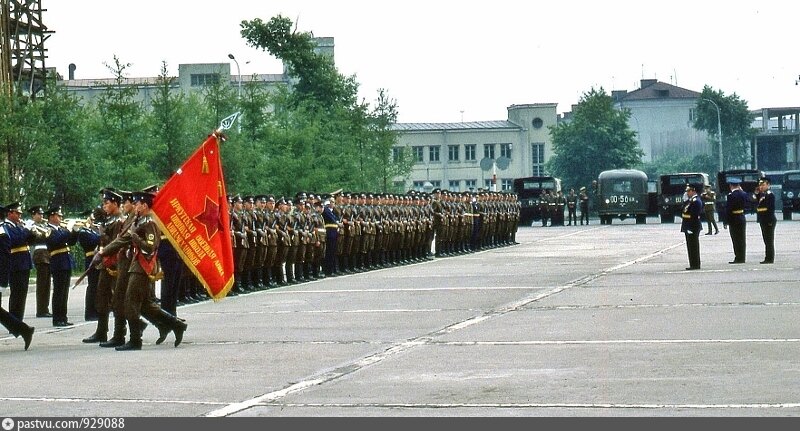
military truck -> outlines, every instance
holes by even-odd
[[[752,169],[737,169],[718,172],[717,177],[718,192],[716,203],[719,221],[723,223],[727,223],[726,212],[727,195],[731,192],[727,181],[732,178],[736,178],[740,180],[742,189],[752,197],[746,204],[745,213],[752,213],[755,208],[755,200],[752,198],[756,192],[759,180],[765,176],[763,171]]]
[[[694,173],[686,173],[664,174],[659,177],[658,189],[659,214],[661,223],[673,223],[676,216],[680,217],[686,186],[689,184],[695,185],[701,194],[705,186],[709,184],[708,174],[704,173],[696,172]]]
[[[782,187],[780,193],[782,205],[783,220],[791,220],[793,212],[800,212],[800,170],[790,170],[783,173]]]
[[[542,193],[546,191],[553,193],[561,191],[561,180],[552,176],[533,176],[514,179],[513,184],[513,189],[517,196],[520,203],[520,214],[519,225],[530,226],[533,221],[541,220],[540,203]]]
[[[646,223],[648,208],[648,179],[646,173],[633,169],[614,169],[601,172],[598,177],[597,199],[598,203],[597,207],[599,216],[602,224],[611,224],[614,217],[623,220],[629,217],[635,217],[637,225]]]

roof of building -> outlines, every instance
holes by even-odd
[[[497,121],[460,122],[450,123],[397,123],[392,126],[392,130],[399,131],[422,131],[461,130],[491,130],[496,129],[521,130],[520,126],[512,122],[505,120]]]
[[[82,88],[105,87],[116,86],[117,82],[116,78],[100,78],[90,79],[80,79],[64,80],[60,81],[64,86],[75,88]],[[258,74],[254,75],[242,76],[242,82],[245,84],[251,81],[255,76],[255,80],[262,83],[267,83],[284,82],[286,78],[285,74]],[[132,78],[123,78],[121,84],[125,86],[153,86],[157,84],[160,77],[134,77]],[[238,84],[238,76],[231,74],[231,84]],[[172,85],[179,85],[178,77],[170,77],[174,79]]]
[[[695,99],[701,96],[701,93],[658,81],[654,79],[642,79],[640,88],[628,93],[622,92],[616,93],[617,101],[651,100],[654,99]]]

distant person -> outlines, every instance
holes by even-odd
[[[578,202],[578,197],[575,192],[574,188],[570,188],[569,192],[566,198],[567,203],[568,217],[568,226],[577,225],[577,220],[576,213]]]
[[[587,226],[589,223],[589,196],[587,190],[585,186],[580,188],[579,198],[580,204],[580,224],[583,225],[585,220]]]
[[[775,197],[770,188],[770,180],[767,178],[762,178],[759,182],[758,189],[758,193],[756,197],[757,203],[757,220],[760,226],[763,240],[765,245],[765,258],[759,264],[770,264],[774,263],[774,233],[777,220],[775,214]]]
[[[705,185],[703,193],[701,195],[701,199],[703,202],[704,211],[708,228],[708,230],[705,235],[712,235],[712,226],[713,226],[715,235],[719,233],[718,227],[715,218],[715,213],[716,209],[715,205],[716,195],[711,186],[712,185]]]
[[[745,263],[746,257],[746,219],[744,214],[746,205],[750,200],[750,196],[741,189],[741,180],[737,178],[730,178],[728,181],[730,192],[727,196],[726,215],[727,224],[732,242],[734,254],[734,260],[729,262],[731,264],[740,264]]]
[[[681,230],[685,235],[688,255],[689,265],[685,270],[696,270],[700,269],[701,263],[700,259],[699,234],[702,229],[702,224],[700,220],[700,216],[703,210],[703,205],[697,194],[696,186],[689,184],[686,188],[687,199],[683,202],[681,215],[682,219]]]

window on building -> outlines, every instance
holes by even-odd
[[[543,143],[532,143],[532,159],[534,164],[544,164],[545,158],[544,152],[545,144]]]
[[[505,157],[510,159],[512,158],[511,153],[512,155],[511,149],[512,151],[512,144],[510,143],[503,143],[505,144],[500,144],[500,155],[501,157]]]
[[[696,118],[696,112],[694,108],[690,108],[689,111],[689,120],[690,124],[693,124]]]
[[[422,146],[413,146],[412,149],[415,163],[422,163],[424,160],[424,147]]]
[[[511,179],[502,179],[501,182],[501,188],[500,190],[504,191],[508,190],[512,190],[513,186],[513,180]]]
[[[477,189],[476,184],[477,184],[477,180],[473,179],[469,179],[471,180],[464,180],[465,190],[470,191],[474,191]]]
[[[403,152],[404,148],[402,147],[393,147],[392,150],[392,159],[394,163],[397,163],[401,161],[403,157]]]
[[[413,186],[412,184],[413,190],[421,192],[422,191],[424,191],[424,187],[425,181],[413,181]]]
[[[484,158],[495,159],[495,144],[484,144],[483,149],[484,147]]]
[[[539,176],[543,175],[544,169],[545,156],[544,152],[545,148],[545,143],[531,143],[532,165],[532,172],[534,176]]]
[[[449,186],[448,190],[453,192],[457,192],[460,191],[460,180],[449,180]]]
[[[485,179],[484,182],[484,188],[491,191],[492,189],[492,179]]]
[[[459,161],[459,145],[449,145],[448,148],[448,161],[453,162],[455,161]]]
[[[440,146],[430,146],[429,149],[429,162],[439,162],[440,160]]]
[[[476,159],[476,145],[474,144],[467,144],[469,145],[465,145],[465,160],[468,161],[475,161]]]
[[[190,78],[191,82],[191,86],[195,87],[198,86],[205,86],[218,84],[220,80],[220,75],[217,73],[209,73],[205,74],[191,74]]]

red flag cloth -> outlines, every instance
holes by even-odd
[[[177,251],[186,265],[195,275],[215,301],[224,298],[233,286],[234,266],[228,205],[219,149],[219,136],[215,132],[194,152],[156,194],[151,210],[158,226]]]

